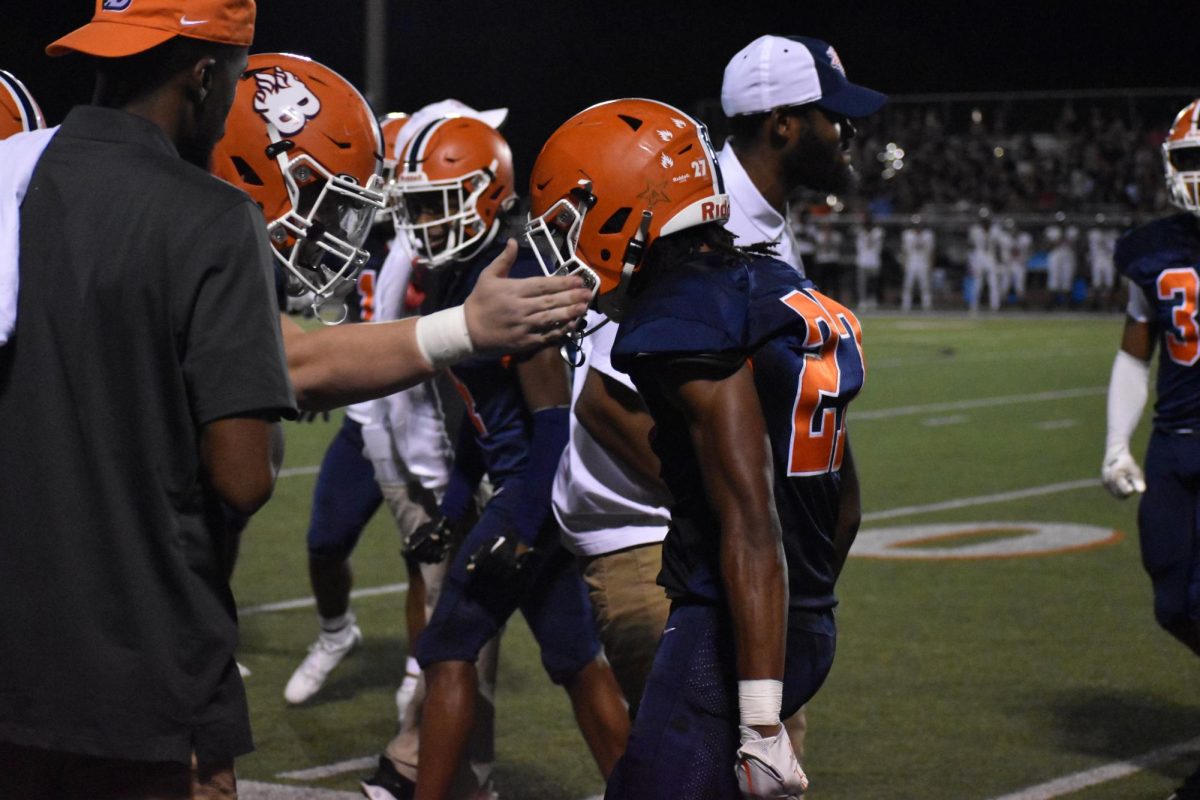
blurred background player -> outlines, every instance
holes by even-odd
[[[1116,284],[1116,274],[1114,256],[1118,234],[1116,230],[1105,225],[1104,215],[1098,215],[1096,226],[1088,230],[1087,235],[1088,258],[1094,306],[1104,310],[1111,310],[1113,305],[1113,297]]]
[[[968,269],[973,282],[968,306],[973,313],[978,310],[980,297],[986,281],[990,308],[994,312],[999,309],[1001,301],[999,267],[995,257],[995,249],[989,239],[989,233],[985,225],[986,217],[981,215],[981,219],[973,223],[968,230]]]
[[[872,215],[868,212],[864,216],[862,223],[855,228],[856,301],[863,310],[876,308],[882,301],[883,290],[882,275],[882,255],[885,237],[884,229],[876,223]]]
[[[661,166],[684,152],[711,157],[704,128],[678,109],[648,100],[620,100],[591,107],[569,120],[550,138],[534,167],[530,235],[566,233],[551,249],[567,268],[595,270],[601,287],[600,306],[623,313],[613,353],[616,368],[628,370],[656,422],[653,445],[674,500],[661,577],[673,604],[626,752],[609,782],[606,798],[783,797],[801,793],[806,783],[780,720],[781,711],[794,712],[820,685],[832,659],[831,582],[839,565],[821,563],[820,537],[833,553],[839,463],[845,454],[847,490],[851,481],[839,411],[825,423],[824,460],[804,485],[833,491],[806,512],[787,475],[799,352],[808,352],[834,384],[827,386],[838,408],[856,392],[862,378],[857,326],[849,312],[817,294],[791,266],[736,249],[719,219],[725,205],[719,173],[704,181],[690,181],[651,208],[642,190],[647,180],[673,176]],[[842,164],[838,115],[883,102],[879,95],[849,86],[839,95],[833,84],[805,109],[797,109],[795,123],[827,142],[829,158]],[[846,175],[822,161],[801,175],[807,185],[833,192],[845,187],[826,178]],[[800,516],[814,512],[829,526],[804,531]],[[818,43],[809,57],[832,69],[824,43]],[[854,518],[835,547],[848,548]],[[744,361],[751,351],[756,359],[753,377]],[[668,142],[654,135],[659,129],[675,133]],[[774,427],[786,419],[787,433]]]
[[[1159,626],[1200,656],[1200,551],[1196,547],[1200,477],[1200,334],[1195,313],[1200,304],[1200,102],[1199,98],[1179,112],[1162,147],[1170,201],[1184,212],[1135,228],[1118,242],[1115,255],[1116,266],[1131,282],[1129,304],[1121,344],[1114,361],[1108,395],[1107,436],[1101,477],[1106,488],[1120,500],[1143,491],[1137,515],[1143,565],[1154,586],[1154,614]],[[1160,344],[1157,389],[1152,432],[1146,455],[1145,477],[1130,452],[1129,443],[1148,399],[1149,363],[1156,344]],[[1170,800],[1200,800],[1200,768],[1172,794]]]
[[[1056,216],[1055,222],[1045,228],[1044,238],[1049,251],[1047,265],[1047,290],[1049,294],[1048,303],[1051,307],[1064,307],[1073,301],[1071,295],[1077,267],[1076,247],[1078,242],[1079,232],[1077,227],[1064,223],[1065,215],[1061,211]]]
[[[814,256],[816,264],[816,274],[810,277],[824,289],[829,297],[838,297],[841,291],[840,287],[842,270],[841,255],[844,236],[840,230],[834,227],[829,219],[824,218],[817,224],[816,245]]]
[[[628,720],[616,681],[601,657],[584,586],[549,514],[551,483],[566,440],[570,393],[565,368],[555,348],[545,348],[521,359],[476,358],[459,363],[450,373],[466,405],[469,424],[463,424],[458,454],[478,447],[495,493],[457,551],[417,650],[427,686],[420,732],[420,755],[415,792],[417,798],[449,797],[475,720],[478,677],[475,662],[484,643],[494,638],[513,611],[520,607],[541,648],[543,663],[553,681],[567,688],[584,736],[605,775],[623,748]],[[482,268],[505,246],[500,235],[504,215],[515,202],[511,154],[502,136],[485,122],[465,116],[436,119],[413,131],[401,155],[396,185],[398,226],[415,241],[415,253],[430,269],[426,308],[430,310],[456,305],[474,286]],[[537,264],[519,261],[514,275],[538,274]],[[380,773],[365,783],[402,776],[384,774],[391,762],[381,758]],[[410,790],[407,780],[394,782],[396,792]],[[455,512],[443,504],[443,515]]]
[[[903,280],[901,296],[901,310],[907,312],[911,310],[914,285],[919,292],[922,311],[932,310],[932,297],[931,276],[935,251],[935,239],[933,231],[925,224],[919,215],[914,215],[911,219],[911,225],[903,230],[901,237],[901,260],[903,267]]]

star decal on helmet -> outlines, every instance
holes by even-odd
[[[647,180],[645,191],[638,194],[637,197],[645,202],[648,209],[653,209],[657,204],[665,202],[670,202],[670,198],[665,192],[667,185],[665,181],[661,182],[655,182]]]

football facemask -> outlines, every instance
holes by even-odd
[[[391,207],[397,235],[407,236],[429,267],[437,267],[455,259],[471,255],[493,238],[497,230],[484,221],[476,209],[477,203],[492,182],[495,166],[494,162],[490,169],[475,171],[457,179],[437,181],[422,180],[402,175],[392,186]]]
[[[367,186],[361,186],[351,177],[331,174],[305,154],[280,165],[291,202],[285,215],[268,223],[268,234],[275,246],[272,252],[288,271],[288,293],[297,296],[310,292],[314,294],[313,309],[322,321],[335,324],[344,320],[347,310],[342,298],[354,288],[354,279],[367,261],[369,253],[361,247],[370,230],[375,214],[386,205],[382,178],[377,175],[371,177]]]

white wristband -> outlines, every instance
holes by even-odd
[[[465,357],[474,353],[474,347],[469,334],[465,314],[465,308],[459,305],[419,318],[416,324],[415,334],[418,347],[422,355],[434,369],[438,370],[455,363]]]
[[[780,724],[780,715],[782,702],[783,686],[782,681],[770,679],[738,680],[738,700],[740,716],[740,725],[745,726],[768,726]]]

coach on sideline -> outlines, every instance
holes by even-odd
[[[206,173],[208,155],[220,135],[254,31],[254,0],[97,0],[93,21],[48,47],[50,55],[75,51],[95,57],[97,79],[93,105],[74,108],[59,129],[18,135],[0,143],[0,348],[0,647],[0,798],[236,798],[233,759],[252,750],[245,696],[233,657],[238,625],[227,579],[236,543],[223,522],[229,511],[248,516],[270,498],[281,418],[295,413],[272,288],[272,266],[260,211],[245,195]],[[392,328],[393,348],[410,354],[408,363],[362,361],[380,342],[354,340],[337,329],[304,335],[310,374],[297,383],[332,404],[339,381],[360,397],[375,385],[380,393],[429,374],[433,364],[475,347],[544,341],[553,325],[582,310],[576,282],[559,280],[508,298],[511,308],[501,317],[467,306],[460,331],[422,346],[415,323]],[[321,368],[322,353],[359,364],[354,372]]]

